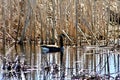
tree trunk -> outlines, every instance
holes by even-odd
[[[28,9],[26,16],[26,20],[25,20],[23,29],[21,35],[20,41],[17,43],[22,44],[23,42],[23,41],[25,38],[26,29],[28,28],[30,20],[31,10],[31,6],[29,5],[31,5],[29,0],[28,1],[28,7],[27,5]]]

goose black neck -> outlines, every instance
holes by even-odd
[[[60,35],[60,39],[59,44],[60,42],[60,47],[63,47],[63,37],[64,36]]]

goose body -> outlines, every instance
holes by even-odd
[[[41,48],[41,53],[44,54],[49,53],[62,52],[64,51],[63,44],[63,40],[64,34],[62,34],[61,33],[59,42],[60,46],[52,45],[42,45]]]
[[[44,45],[42,46],[41,47],[41,52],[44,54],[49,53],[62,52],[64,51],[64,48],[63,47],[59,47],[54,45]]]

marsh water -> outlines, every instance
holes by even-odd
[[[25,44],[21,46],[20,45],[14,46],[7,46],[8,48],[6,51],[6,55],[5,59],[9,60],[14,61],[15,57],[15,55],[20,55],[21,57],[21,62],[24,61],[25,61],[27,66],[30,66],[30,68],[26,71],[19,75],[19,77],[9,76],[9,77],[4,75],[4,71],[1,70],[0,73],[0,80],[71,80],[73,76],[82,74],[82,72],[83,72],[88,75],[92,75],[96,74],[104,77],[105,75],[109,76],[109,79],[104,79],[107,80],[114,80],[115,76],[116,76],[119,74],[120,60],[120,54],[116,53],[118,52],[110,51],[109,48],[96,48],[93,50],[91,50],[89,51],[84,48],[77,47],[77,48],[74,46],[65,46],[64,52],[63,65],[60,65],[60,54],[58,51],[57,53],[45,54],[46,55],[41,54],[41,52],[40,45],[32,44]],[[0,60],[0,66],[2,66],[2,60]],[[57,66],[56,69],[54,68],[55,64]],[[95,80],[97,79],[92,79]]]

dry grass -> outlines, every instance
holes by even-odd
[[[79,2],[77,5],[78,10],[76,14],[76,9],[75,0],[65,0],[61,1],[59,0],[55,0],[55,2],[53,2],[50,0],[16,0],[8,0],[10,1],[4,0],[0,0],[0,5],[1,3],[0,10],[0,30],[1,34],[4,26],[7,34],[6,33],[6,38],[8,37],[12,39],[13,41],[18,39],[24,36],[24,39],[30,39],[32,40],[39,39],[43,38],[43,40],[49,40],[54,37],[52,37],[53,30],[54,31],[56,31],[54,35],[56,36],[62,33],[62,30],[64,30],[68,35],[71,38],[76,42],[76,25],[74,24],[78,24],[78,26],[82,31],[84,33],[82,33],[78,31],[78,36],[81,35],[82,35],[84,39],[85,36],[93,37],[92,41],[93,40],[98,40],[96,39],[100,36],[104,36],[106,40],[110,36],[108,31],[111,30],[111,27],[109,27],[109,12],[106,11],[106,7],[108,7],[114,11],[119,11],[119,4],[118,6],[119,1],[114,0],[108,1],[110,0],[98,0],[94,2],[92,1],[85,0],[83,1],[79,0]],[[79,23],[76,23],[76,16],[77,14],[78,22]],[[24,29],[25,31],[25,33],[21,33],[23,32]],[[83,18],[83,22],[82,20]]]

